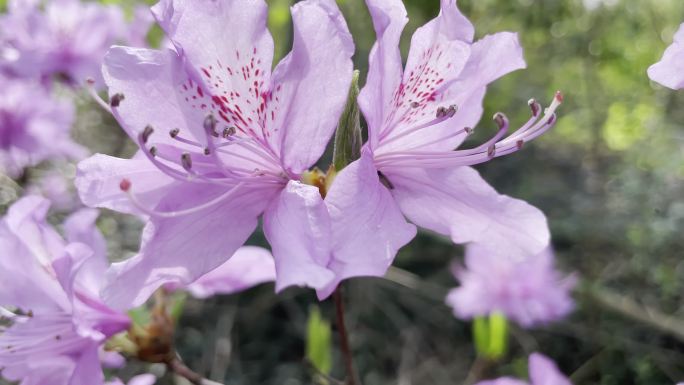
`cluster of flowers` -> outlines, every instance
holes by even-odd
[[[480,119],[487,85],[505,74],[526,67],[516,33],[502,32],[474,41],[474,29],[452,0],[442,0],[440,14],[415,32],[405,67],[398,46],[408,16],[400,0],[366,0],[378,38],[370,54],[368,77],[356,101],[367,123],[368,137],[357,159],[337,171],[308,171],[323,154],[344,110],[353,73],[354,43],[334,0],[305,0],[292,7],[293,49],[272,71],[273,41],[266,27],[267,9],[263,1],[231,0],[162,0],[127,26],[119,9],[75,0],[14,0],[0,21],[0,166],[13,177],[26,167],[56,156],[84,157],[84,150],[68,139],[74,109],[51,94],[55,79],[70,86],[105,84],[109,101],[98,100],[140,148],[130,160],[98,154],[79,162],[76,186],[83,204],[136,215],[146,222],[138,255],[109,267],[104,239],[94,225],[98,212],[86,208],[71,215],[63,224],[64,238],[45,221],[50,202],[35,196],[21,198],[0,222],[0,307],[0,316],[7,321],[0,331],[0,367],[5,378],[28,384],[103,384],[102,366],[121,362],[104,348],[105,341],[130,327],[127,311],[144,303],[156,291],[185,289],[199,297],[238,291],[262,282],[275,281],[276,292],[293,285],[314,288],[320,300],[328,297],[343,279],[361,276],[384,276],[399,249],[411,241],[419,227],[450,237],[454,243],[466,245],[465,267],[454,268],[460,284],[447,298],[456,316],[466,319],[500,313],[525,327],[560,319],[571,311],[573,278],[564,278],[555,269],[546,217],[536,208],[520,200],[499,194],[470,167],[517,151],[552,127],[563,96],[556,94],[547,108],[530,99],[530,120],[510,133],[506,115],[495,114],[496,133],[483,143],[467,149],[460,148]],[[681,33],[664,58],[678,63],[653,66],[652,75],[668,85],[683,85]],[[530,356],[530,379],[535,384],[569,384],[546,357]],[[140,48],[153,17],[165,33],[171,48],[160,50]],[[243,245],[261,219],[272,251]],[[518,380],[502,379],[484,384],[520,384]],[[153,383],[153,376],[136,377],[136,383]],[[109,46],[124,41],[128,46]]]
[[[100,68],[104,55],[111,45],[117,42],[143,46],[146,34],[153,21],[143,8],[137,9],[132,22],[126,22],[122,10],[114,6],[103,6],[96,3],[84,3],[78,0],[10,0],[7,4],[7,13],[0,15],[0,86],[4,95],[0,100],[0,171],[13,177],[19,177],[25,168],[49,159],[62,158],[79,160],[87,155],[87,150],[72,141],[69,132],[75,117],[75,109],[72,102],[66,97],[67,90],[76,90],[88,79],[103,86]]]

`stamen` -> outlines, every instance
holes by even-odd
[[[121,180],[119,186],[122,191],[127,192],[131,187],[131,183],[129,179],[124,178],[124,179]]]
[[[438,107],[436,115],[437,118],[445,118],[443,117],[449,118],[453,117],[457,111],[457,107],[456,105],[452,105],[448,107]]]
[[[236,133],[236,128],[232,126],[230,127],[225,127],[222,133],[222,137],[226,139],[235,135]]]
[[[181,129],[175,128],[171,130],[170,129],[169,134],[171,138],[176,138],[179,134]]]
[[[110,99],[110,106],[114,108],[119,107],[120,104],[125,98],[124,94],[120,93],[115,93]]]
[[[171,133],[175,130],[173,130],[168,134],[174,139],[179,142],[190,145],[196,147],[202,148],[203,146],[199,143],[195,141],[191,140],[185,138],[180,136],[179,133]]]
[[[203,127],[206,133],[211,136],[218,138],[219,134],[216,130],[217,121],[213,114],[209,114],[205,119],[203,123]]]
[[[478,147],[468,150],[459,150],[448,152],[409,151],[397,151],[376,156],[376,167],[381,168],[412,167],[430,168],[435,167],[441,168],[451,166],[473,165],[485,162],[494,157],[499,157],[512,153],[521,149],[525,143],[537,138],[553,126],[557,120],[555,111],[563,100],[562,94],[557,92],[548,108],[544,109],[544,116],[540,117],[541,107],[533,100],[528,101],[533,117],[507,138],[501,139],[508,128],[508,120],[505,115],[498,113],[494,115],[494,120],[499,127],[497,134],[492,138]]]
[[[86,81],[86,88],[89,94],[94,101],[107,112],[112,113],[110,105],[103,100],[94,88],[95,80],[89,77]]]
[[[186,152],[184,152],[181,156],[181,164],[184,169],[189,172],[192,168],[192,159],[190,154]]]
[[[530,107],[532,114],[533,117],[538,117],[541,111],[541,105],[533,98],[528,101],[528,106]]]
[[[443,113],[438,112],[436,118],[427,122],[408,129],[394,136],[387,138],[387,136],[381,136],[380,140],[380,146],[385,145],[392,142],[412,134],[424,128],[432,126],[442,122],[454,116],[450,113],[448,109],[444,109]]]
[[[244,185],[243,181],[237,184],[221,195],[205,203],[188,209],[164,212],[158,211],[145,207],[137,198],[131,190],[131,184],[129,180],[122,180],[120,186],[123,185],[126,189],[122,189],[128,196],[132,204],[142,212],[152,217],[165,218],[173,218],[193,214],[214,206],[217,204],[222,202],[233,195],[238,189]]]
[[[147,125],[143,130],[140,135],[140,140],[141,138],[142,143],[147,143],[148,140],[154,131],[153,127],[149,125]]]

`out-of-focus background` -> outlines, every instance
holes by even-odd
[[[459,6],[475,25],[477,37],[503,30],[519,31],[529,68],[505,77],[488,88],[484,118],[472,141],[480,140],[496,126],[487,118],[497,111],[504,111],[514,123],[523,123],[528,117],[527,99],[550,100],[557,89],[566,95],[557,127],[519,152],[477,167],[500,192],[529,201],[547,213],[560,270],[577,273],[579,281],[575,294],[578,309],[564,321],[526,331],[513,326],[508,354],[489,372],[525,376],[526,355],[536,350],[551,356],[576,384],[670,384],[684,379],[684,108],[684,93],[669,90],[648,81],[645,68],[658,60],[684,17],[684,3],[680,0],[459,0]],[[364,384],[460,384],[465,380],[475,357],[469,323],[454,318],[443,300],[449,288],[456,285],[449,266],[462,258],[462,250],[443,237],[423,232],[398,255],[390,280],[358,279],[346,283],[348,322],[355,362]],[[176,336],[179,352],[188,365],[210,378],[228,384],[267,384],[290,385],[311,383],[311,370],[305,363],[306,321],[313,306],[319,306],[323,318],[333,321],[332,303],[318,303],[312,290],[290,289],[275,297],[272,285],[263,285],[241,294],[200,301],[188,299]],[[115,155],[131,155],[134,148],[121,129],[84,94],[79,97],[76,139],[95,151]],[[374,34],[363,0],[339,0],[357,45],[355,62],[364,79]],[[129,256],[138,246],[140,225],[132,219],[109,212],[98,222],[110,242],[110,253],[116,260]],[[292,40],[288,0],[270,0],[270,26],[276,42],[276,60],[287,54]],[[403,37],[402,52],[406,54],[412,32],[438,13],[439,0],[405,0],[410,20]],[[341,359],[334,349],[332,376],[343,378]],[[0,192],[3,200],[10,201],[15,188],[5,181]],[[132,9],[134,0],[102,0]],[[153,29],[149,40],[158,44],[162,32]],[[45,169],[32,169],[25,178],[38,178]],[[256,235],[249,243],[264,244],[263,237]],[[73,175],[73,166],[63,166],[65,175]],[[128,370],[145,370],[142,365]]]

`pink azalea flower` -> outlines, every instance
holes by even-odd
[[[236,251],[233,256],[217,268],[211,271],[185,287],[182,287],[176,283],[170,283],[164,287],[169,290],[177,290],[182,289],[187,291],[193,296],[201,299],[220,294],[233,294],[250,288],[258,284],[275,281],[276,277],[275,263],[270,252],[264,248],[253,246],[243,246]]]
[[[11,0],[8,6],[9,13],[0,19],[1,30],[0,37],[0,68],[12,76],[42,78],[59,75],[69,82],[80,83],[90,78],[101,80],[100,68],[103,56],[111,45],[117,41],[133,37],[138,44],[140,39],[129,31],[120,8],[112,5],[106,6],[91,2],[82,2],[78,0],[52,0],[48,1],[34,0]],[[134,24],[135,32],[140,25]]]
[[[508,377],[503,377],[495,380],[481,381],[475,385],[573,385],[570,381],[558,368],[554,362],[544,355],[537,353],[530,354],[528,367],[529,373],[529,382],[524,381]]]
[[[563,318],[574,308],[570,292],[576,282],[573,277],[563,278],[554,268],[554,257],[550,247],[533,256],[522,256],[488,248],[478,244],[467,246],[465,259],[466,269],[456,268],[455,275],[462,285],[448,293],[447,302],[454,309],[454,313],[458,318],[469,319],[480,316],[486,316],[498,311],[525,328],[541,323],[546,323]]]
[[[158,51],[114,46],[105,58],[104,75],[109,88],[111,111],[128,134],[139,144],[141,152],[130,160],[97,155],[80,164],[76,183],[84,203],[149,216],[139,255],[113,266],[103,295],[111,305],[121,309],[144,301],[158,286],[172,282],[184,287],[225,262],[245,241],[257,225],[259,216],[264,213],[264,230],[273,250],[277,274],[276,290],[296,284],[322,289],[334,284],[337,269],[371,237],[406,237],[404,229],[396,234],[394,228],[368,230],[367,223],[383,215],[372,185],[364,182],[366,177],[378,185],[376,171],[354,167],[342,172],[324,202],[318,188],[298,182],[302,174],[317,161],[327,145],[345,103],[352,74],[353,42],[341,14],[333,0],[310,0],[297,3],[292,9],[294,28],[293,50],[272,71],[273,41],[266,27],[267,9],[263,1],[232,0],[220,1],[162,0],[152,11],[176,49]],[[386,253],[401,246],[389,241],[376,247]],[[336,218],[342,213],[357,216],[344,223]]]
[[[10,79],[0,75],[0,85],[3,95],[0,99],[0,172],[6,173],[13,177],[19,176],[25,167],[33,166],[47,159],[68,157],[78,159],[86,155],[86,150],[71,140],[69,132],[74,116],[73,106],[68,103],[52,99],[46,90],[38,83],[27,80]]]
[[[359,96],[359,104],[368,124],[369,139],[359,163],[378,174],[384,185],[382,195],[393,202],[386,204],[401,212],[416,225],[449,236],[456,243],[478,242],[494,248],[530,255],[538,253],[549,244],[549,232],[545,218],[541,211],[524,202],[499,194],[483,180],[475,170],[469,167],[519,150],[523,144],[542,134],[555,122],[554,111],[562,99],[559,93],[543,115],[541,106],[536,101],[529,101],[533,117],[523,126],[507,137],[508,121],[502,113],[494,116],[499,129],[491,139],[473,149],[453,150],[461,145],[481,116],[483,99],[487,84],[512,71],[526,67],[516,34],[507,32],[487,36],[473,43],[473,26],[459,11],[453,0],[442,0],[440,15],[417,30],[413,36],[406,66],[403,70],[398,41],[407,21],[405,8],[400,0],[366,0],[376,29],[377,40],[370,54],[368,79]]]
[[[665,51],[661,60],[648,68],[648,75],[650,79],[672,89],[679,89],[684,88],[684,24],[682,24],[674,36],[673,42]]]
[[[107,264],[104,254],[104,240],[93,223],[98,213],[90,209],[78,212],[65,222],[66,242],[45,220],[50,203],[41,197],[29,196],[14,203],[0,224],[0,305],[20,309],[15,314],[4,308],[3,315],[12,323],[0,333],[0,365],[2,376],[11,381],[22,380],[22,384],[93,385],[102,384],[103,378],[98,351],[107,338],[128,328],[129,320],[125,314],[113,311],[102,303],[98,295]]]

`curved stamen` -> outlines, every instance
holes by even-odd
[[[388,168],[397,167],[440,167],[472,165],[488,161],[493,158],[506,155],[521,149],[525,142],[530,141],[541,135],[556,123],[555,111],[562,102],[563,98],[561,93],[557,92],[553,100],[541,118],[539,118],[540,107],[533,99],[528,103],[534,117],[509,136],[501,140],[508,127],[508,122],[503,114],[495,114],[495,120],[500,128],[494,137],[474,149],[445,152],[406,151],[381,154],[376,157],[376,166]]]
[[[103,100],[94,88],[95,80],[89,77],[86,81],[86,89],[89,94],[95,102],[103,108],[106,112],[112,113],[112,110],[109,104]],[[111,105],[117,108],[121,100],[123,100],[123,94],[115,94],[110,100]]]
[[[122,179],[120,185],[120,189],[127,194],[132,204],[142,212],[152,217],[165,218],[174,218],[193,214],[212,207],[222,202],[232,196],[244,183],[240,182],[226,192],[209,201],[194,207],[188,209],[173,211],[162,212],[147,208],[140,202],[132,191],[132,183],[127,179]]]
[[[429,121],[410,128],[394,136],[388,136],[392,131],[388,131],[386,135],[381,135],[379,141],[379,146],[386,145],[399,139],[403,138],[416,132],[424,128],[432,126],[440,123],[444,121],[449,119],[455,115],[457,109],[455,105],[453,105],[447,108],[443,107],[439,107],[436,114],[435,118]]]

